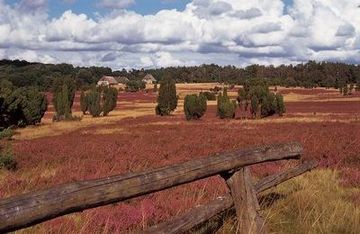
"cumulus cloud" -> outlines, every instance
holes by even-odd
[[[194,0],[187,5],[183,11],[173,10],[163,10],[151,15],[143,15],[127,10],[115,10],[96,19],[84,14],[65,11],[59,18],[49,18],[44,8],[47,4],[47,0],[22,1],[17,5],[11,6],[0,0],[0,56],[25,58],[37,61],[69,62],[80,65],[104,65],[116,68],[127,67],[160,67],[209,63],[244,65],[255,63],[269,64],[290,63],[305,61],[310,59],[323,60],[336,60],[354,62],[360,62],[360,10],[358,0],[294,0],[294,4],[286,9],[283,0]],[[132,0],[99,0],[103,7],[119,8],[124,9],[135,2]],[[25,6],[32,11],[23,11]]]

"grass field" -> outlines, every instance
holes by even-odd
[[[263,205],[262,213],[266,220],[270,233],[360,233],[360,93],[355,93],[351,96],[343,97],[335,89],[291,89],[278,87],[278,91],[284,95],[287,111],[283,117],[274,117],[257,120],[239,118],[245,114],[237,111],[235,120],[221,120],[216,117],[216,101],[209,102],[208,111],[202,119],[197,121],[186,121],[182,110],[183,100],[179,100],[179,106],[172,116],[164,117],[155,116],[156,94],[151,92],[129,93],[120,93],[117,109],[104,118],[92,118],[85,115],[81,121],[53,123],[51,119],[54,111],[51,105],[41,125],[18,130],[12,142],[15,157],[19,164],[19,168],[16,172],[0,171],[0,197],[6,197],[63,183],[101,177],[128,172],[141,171],[185,161],[219,152],[265,144],[298,141],[304,145],[303,159],[315,159],[319,161],[320,168],[283,184],[263,194],[272,193],[280,194],[280,198],[270,206]],[[157,193],[127,202],[94,209],[58,218],[18,232],[21,233],[123,233],[137,231],[181,213],[199,204],[203,204],[229,191],[220,177],[210,178]],[[252,172],[258,178],[277,172],[294,163],[278,162],[253,167]],[[181,99],[187,94],[208,90],[218,84],[178,84],[177,89]],[[219,233],[234,233],[233,220],[229,218]],[[77,94],[73,110],[75,115],[82,116],[79,107],[79,96]],[[235,98],[238,86],[230,91],[230,97]]]

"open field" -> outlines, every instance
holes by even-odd
[[[164,117],[155,116],[156,94],[151,92],[129,93],[120,93],[117,108],[108,117],[100,118],[83,117],[82,121],[53,123],[51,119],[53,114],[53,107],[49,105],[49,110],[40,126],[26,128],[18,130],[12,142],[16,159],[19,163],[19,170],[14,172],[0,171],[0,197],[6,197],[63,183],[106,176],[128,172],[141,171],[185,161],[223,151],[272,143],[299,141],[304,145],[304,159],[317,159],[321,168],[269,191],[282,197],[270,207],[263,206],[263,214],[272,233],[311,233],[360,233],[360,92],[343,98],[335,89],[290,89],[278,87],[278,91],[284,95],[287,111],[283,117],[273,117],[259,120],[243,119],[244,113],[237,111],[235,120],[221,120],[216,117],[216,101],[209,102],[207,114],[199,121],[186,121],[182,110],[183,100],[179,100],[179,106],[172,116]],[[221,178],[212,178],[160,192],[134,200],[61,217],[18,233],[122,233],[142,229],[183,212],[194,206],[205,203],[228,192]],[[253,172],[258,178],[273,173],[293,163],[270,163],[253,167]],[[188,93],[195,93],[213,88],[216,84],[181,84],[176,86],[181,99]],[[231,219],[219,233],[233,233]],[[77,94],[73,110],[76,115],[81,116],[79,108],[79,95]],[[237,87],[229,92],[231,97],[236,98]]]

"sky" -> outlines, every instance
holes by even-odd
[[[147,68],[175,66],[188,66],[213,63],[221,65],[245,66],[252,64],[276,65],[301,63],[309,60],[324,61],[335,61],[351,63],[360,63],[360,0],[202,0],[0,0],[0,59],[22,59],[34,62],[53,63],[70,63],[76,66],[107,66],[114,69]]]

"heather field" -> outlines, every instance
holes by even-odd
[[[92,118],[86,115],[81,121],[55,123],[51,121],[55,109],[50,105],[41,125],[18,130],[12,142],[15,157],[19,164],[19,168],[16,172],[0,171],[0,197],[3,198],[68,182],[97,178],[129,172],[137,172],[207,156],[219,152],[259,145],[297,141],[302,143],[304,147],[303,160],[316,159],[320,164],[319,168],[298,178],[289,181],[268,192],[277,194],[281,197],[270,206],[263,204],[262,212],[271,233],[360,233],[360,92],[344,97],[335,89],[322,89],[278,88],[278,92],[283,93],[287,111],[284,116],[254,120],[238,110],[234,120],[222,120],[216,117],[216,101],[209,101],[207,113],[200,121],[186,121],[182,110],[183,98],[186,94],[207,90],[217,84],[182,84],[177,86],[177,93],[181,99],[177,109],[172,116],[164,117],[155,116],[156,94],[151,91],[135,93],[119,92],[117,109],[104,118]],[[132,200],[61,217],[18,232],[21,233],[124,233],[142,230],[147,227],[185,212],[192,207],[205,203],[228,192],[223,180],[217,176]],[[278,162],[252,167],[253,174],[258,178],[268,175],[293,165],[296,162]],[[231,216],[219,233],[231,233],[235,231]],[[75,115],[81,116],[79,108],[79,95],[77,93],[73,109]],[[228,91],[231,98],[235,99],[238,86]]]

